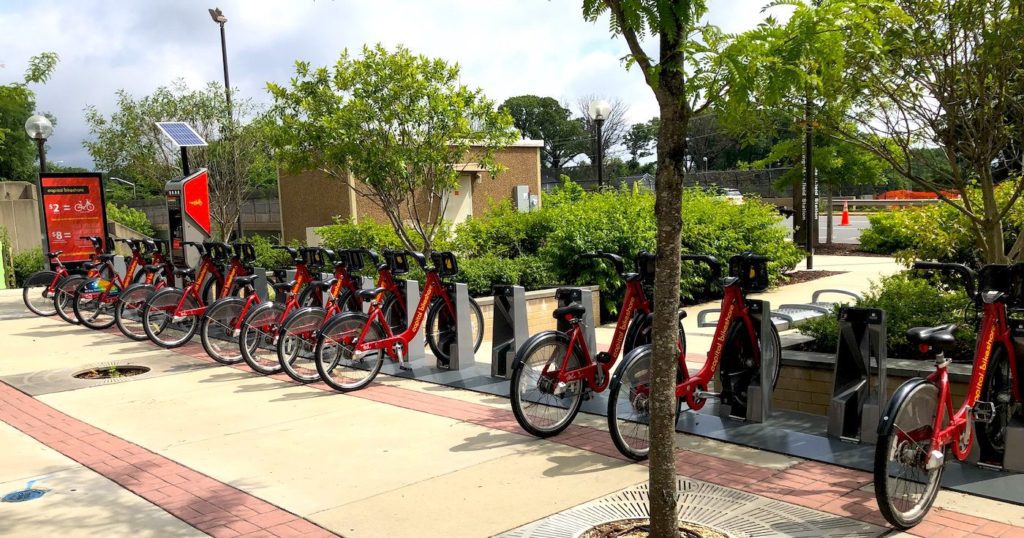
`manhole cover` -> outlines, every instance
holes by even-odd
[[[126,365],[112,365],[93,368],[76,373],[73,377],[80,379],[98,380],[115,379],[140,375],[149,372],[150,368],[142,366]]]
[[[0,501],[0,502],[13,503],[30,501],[42,497],[46,492],[46,490],[32,488],[10,493],[4,496]]]

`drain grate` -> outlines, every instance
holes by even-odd
[[[0,502],[13,503],[24,502],[37,499],[43,496],[47,490],[31,488],[10,493],[4,496],[0,501]]]
[[[886,529],[858,521],[688,478],[678,478],[679,499],[678,510],[679,520],[708,526],[730,536],[751,537],[789,536],[802,538],[821,537],[872,537],[881,535]],[[648,518],[648,485],[644,483],[606,496],[500,535],[509,538],[536,538],[575,537],[595,525],[620,519]]]

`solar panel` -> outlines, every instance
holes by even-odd
[[[156,124],[163,132],[169,138],[179,146],[185,147],[206,146],[208,145],[206,141],[196,133],[194,129],[186,123],[182,122],[157,122]]]

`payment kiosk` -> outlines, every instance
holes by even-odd
[[[198,252],[184,245],[185,241],[200,242],[209,240],[211,233],[211,222],[209,200],[208,173],[206,169],[200,169],[194,173],[174,178],[165,184],[165,195],[167,207],[172,260],[176,266],[195,266],[199,260]]]

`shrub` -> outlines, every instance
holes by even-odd
[[[956,314],[964,311],[969,302],[965,292],[961,289],[950,289],[936,279],[922,278],[908,272],[888,276],[873,284],[863,300],[857,302],[857,306],[867,308],[878,308],[886,311],[887,321],[888,351],[890,357],[909,358],[918,356],[918,350],[905,339],[907,330],[914,327],[933,326],[954,322],[961,322],[956,334],[958,346],[952,356],[962,358],[971,356],[976,337],[972,323],[963,323],[964,316]],[[835,353],[838,335],[838,323],[835,315],[818,318],[800,327],[799,332],[816,338],[814,350]]]
[[[5,282],[2,283],[8,288],[13,288],[16,284],[13,260],[13,250],[10,245],[10,241],[8,233],[5,227],[0,226],[0,257],[2,259]]]
[[[510,285],[520,285],[527,289],[535,289],[556,284],[555,277],[549,270],[546,263],[538,257],[526,256],[511,259],[498,257],[491,255],[481,257],[458,259],[460,271],[455,280],[468,284],[470,295],[477,296],[491,296],[493,286],[501,284]]]
[[[368,248],[379,252],[385,248],[398,249],[405,249],[404,243],[390,224],[381,224],[369,219],[365,219],[357,223],[351,220],[343,221],[336,217],[335,224],[319,227],[314,231],[322,240],[323,247],[331,249],[358,248]],[[451,246],[451,227],[444,223],[439,229],[434,239],[434,250],[448,250]],[[407,235],[414,241],[418,241],[419,236],[411,231]],[[417,250],[422,250],[422,242],[416,244]]]
[[[491,207],[482,217],[468,219],[455,227],[455,236],[451,247],[462,256],[481,256],[490,255],[509,258],[536,254],[554,228],[555,210],[547,208],[530,212],[518,212],[509,200]]]
[[[260,235],[252,235],[245,239],[252,244],[254,248],[256,256],[254,266],[272,270],[292,266],[293,261],[289,254],[284,250],[271,248],[275,245],[279,244],[271,238]],[[297,249],[303,245],[299,242],[294,240],[287,245]]]
[[[123,225],[147,236],[154,237],[155,231],[145,212],[126,206],[121,207],[112,202],[108,202],[106,207],[108,219]]]
[[[15,282],[15,286],[21,286],[26,278],[33,273],[44,269],[45,262],[41,248],[34,248],[34,249],[22,252],[13,256],[13,267]]]

